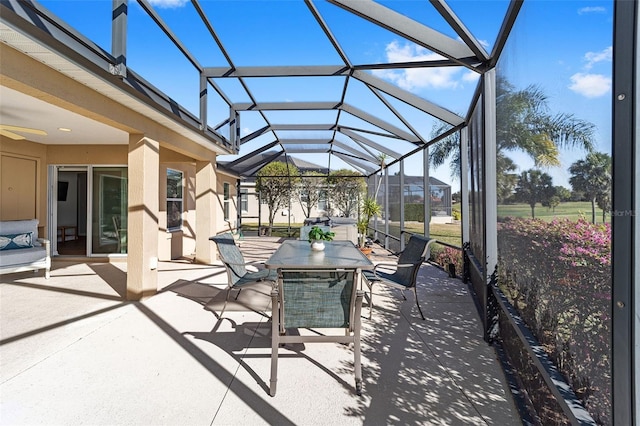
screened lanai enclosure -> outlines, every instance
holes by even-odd
[[[462,255],[462,278],[473,291],[488,345],[493,345],[502,362],[523,421],[532,424],[638,424],[638,409],[639,257],[638,194],[640,158],[637,141],[638,2],[634,1],[374,1],[370,0],[240,1],[137,1],[90,2],[60,1],[24,2],[2,0],[2,28],[19,28],[34,38],[65,38],[110,60],[112,77],[169,119],[193,128],[233,154],[216,158],[238,177],[238,190],[267,164],[295,157],[320,166],[323,171],[352,170],[363,176],[384,210],[372,226],[381,242],[398,250],[413,232],[443,239],[434,217],[461,215],[445,224],[458,239],[447,248]],[[83,31],[82,36],[58,21]],[[46,30],[31,29],[23,20]]]

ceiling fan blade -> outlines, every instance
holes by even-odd
[[[25,139],[25,137],[9,131],[2,128],[0,128],[0,135],[10,138],[14,140],[21,140]]]
[[[24,127],[0,124],[0,128],[1,130],[5,130],[11,132],[21,132],[45,136],[47,134],[46,132],[42,130]]]

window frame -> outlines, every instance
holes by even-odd
[[[223,218],[226,222],[230,220],[230,210],[231,190],[231,186],[229,182],[223,182]]]
[[[167,232],[172,232],[181,231],[183,227],[183,218],[184,196],[184,172],[176,169],[167,168],[166,171],[166,226]],[[170,188],[169,183],[171,178],[170,175],[174,174],[174,173],[180,177],[176,192],[178,192],[180,196],[170,196]],[[175,226],[170,226],[170,219],[171,221],[170,213],[172,210],[170,205],[179,205],[179,225]]]

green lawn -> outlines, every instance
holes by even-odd
[[[298,237],[300,227],[302,227],[304,223],[296,223],[292,222],[290,226],[291,228],[291,235],[288,234],[289,223],[275,223],[272,232],[272,236],[285,237]],[[246,223],[242,222],[242,229],[244,233],[258,232],[258,223]],[[269,223],[262,223],[262,227],[267,227]]]
[[[591,202],[563,202],[553,210],[549,209],[538,204],[535,208],[535,212],[536,218],[549,221],[555,218],[567,218],[574,221],[583,216],[586,220],[591,221]],[[529,205],[522,203],[517,204],[497,205],[497,213],[498,217],[504,217],[508,216],[517,217],[531,217],[531,209]],[[596,222],[602,223],[602,210],[596,207]],[[460,203],[455,203],[452,207],[460,212]],[[605,221],[610,222],[610,217],[608,214]]]
[[[564,202],[555,208],[555,211],[539,205],[535,206],[535,217],[544,220],[549,221],[555,218],[567,218],[574,221],[582,217],[590,221],[591,219],[591,202]],[[525,204],[510,204],[508,205],[498,205],[497,210],[498,217],[504,217],[508,216],[517,217],[531,217],[531,209],[529,205]],[[598,223],[602,222],[602,210],[596,207],[596,220]],[[607,215],[607,222],[611,220]]]
[[[461,224],[431,224],[429,229],[430,237],[459,247],[461,246]],[[406,231],[418,234],[422,234],[424,230],[423,223],[417,222],[405,222],[405,229]],[[391,222],[389,226],[390,234],[397,236],[401,233],[398,222]],[[384,231],[384,224],[382,224],[379,229]]]

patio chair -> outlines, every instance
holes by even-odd
[[[429,246],[437,240],[417,235],[412,235],[405,249],[400,254],[397,263],[380,263],[376,265],[373,271],[363,271],[364,281],[367,285],[369,290],[369,318],[371,318],[373,307],[373,286],[376,284],[381,284],[400,289],[405,300],[404,291],[409,289],[413,291],[417,306],[423,321],[425,318],[419,304],[417,293],[417,277],[419,269],[422,264],[429,256]],[[378,269],[387,269],[389,272],[382,271]]]
[[[228,232],[209,238],[216,243],[218,254],[226,269],[228,279],[227,286],[227,292],[225,302],[218,318],[222,318],[228,302],[230,293],[232,289],[238,289],[238,293],[235,297],[236,301],[242,288],[262,282],[269,281],[275,285],[277,278],[277,271],[267,269],[263,269],[253,272],[247,270],[245,266],[254,264],[257,262],[246,262],[240,250],[236,245],[232,233]]]
[[[278,288],[272,291],[272,349],[271,362],[270,395],[275,397],[276,391],[278,356],[279,345],[289,343],[322,342],[353,343],[354,347],[355,392],[360,396],[362,389],[361,358],[360,340],[361,326],[360,316],[363,293],[357,289],[354,271],[342,271],[280,270],[279,275]],[[286,328],[314,328],[343,329],[342,334],[286,335]]]

